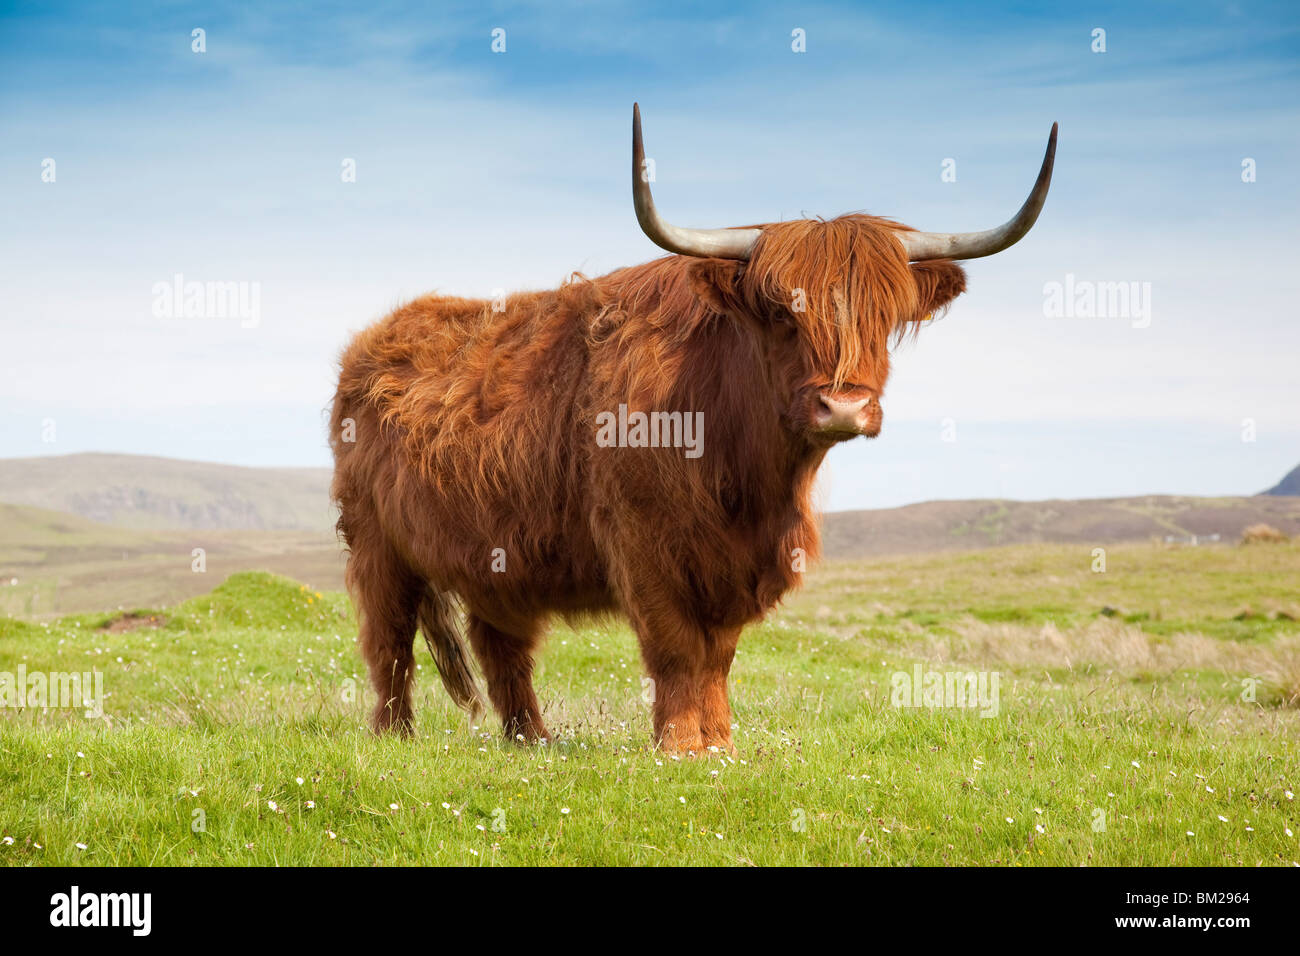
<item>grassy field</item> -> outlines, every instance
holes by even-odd
[[[210,594],[126,623],[98,613],[43,621],[0,619],[0,672],[103,670],[106,719],[86,719],[79,710],[0,708],[0,862],[8,864],[561,864],[1294,865],[1300,861],[1297,748],[1300,720],[1300,546],[1294,545],[1194,548],[1130,545],[1109,547],[1103,573],[1089,547],[1041,546],[825,565],[780,612],[745,634],[731,677],[737,753],[676,760],[652,750],[635,641],[622,621],[553,629],[537,680],[549,724],[561,740],[535,749],[500,743],[494,719],[474,727],[448,704],[422,648],[417,740],[375,739],[363,727],[372,700],[354,644],[355,624],[347,597],[265,574],[236,574]],[[928,671],[997,672],[1000,686],[996,717],[968,709],[893,706],[890,681],[918,664]]]

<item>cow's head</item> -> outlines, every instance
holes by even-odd
[[[1017,214],[1004,225],[980,233],[922,233],[891,220],[865,215],[849,215],[829,220],[802,220],[731,229],[690,229],[674,226],[657,215],[646,176],[638,106],[633,109],[633,189],[637,220],[650,239],[669,251],[701,259],[689,268],[692,290],[714,311],[755,323],[766,333],[760,336],[788,428],[819,446],[862,435],[875,436],[881,428],[881,398],[889,373],[889,345],[945,309],[965,288],[965,272],[955,261],[1000,253],[1025,235],[1038,217],[1050,185],[1057,135],[1054,123],[1043,162],[1032,192]]]

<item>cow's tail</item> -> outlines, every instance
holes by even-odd
[[[456,704],[476,718],[484,709],[459,624],[453,594],[429,586],[420,602],[418,613],[418,623],[445,688]]]

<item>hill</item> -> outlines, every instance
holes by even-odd
[[[171,529],[123,528],[56,511],[0,504],[0,614],[37,616],[171,603],[209,591],[214,580],[242,570],[268,570],[303,580],[318,589],[341,589],[345,557],[333,532],[306,530]],[[1144,498],[1044,502],[976,501],[932,502],[893,509],[832,513],[823,517],[824,551],[828,559],[848,560],[965,551],[1032,543],[1075,544],[1085,548],[1128,541],[1166,541],[1210,543],[1215,533],[1223,543],[1234,543],[1245,526],[1264,521],[1293,536],[1300,535],[1300,498],[1270,497],[1211,499],[1153,496]],[[190,568],[193,549],[203,548],[208,571],[197,574]]]
[[[1300,497],[1239,497],[1209,498],[1153,495],[1133,498],[1032,501],[987,500],[930,502],[891,509],[829,513],[823,519],[824,553],[834,559],[972,549],[1037,542],[1074,543],[1090,546],[1115,542],[1170,538],[1189,543],[1219,535],[1222,541],[1235,541],[1245,526],[1263,521],[1292,536],[1300,532]]]
[[[1300,496],[1300,465],[1293,469],[1275,486],[1260,494],[1269,496]]]
[[[335,535],[319,531],[177,530],[135,529],[99,523],[61,512],[0,503],[0,615],[35,616],[170,604],[205,592],[232,573],[244,570],[268,570],[292,575],[318,588],[341,589],[345,559]],[[194,571],[193,551],[203,549],[204,571]]]
[[[165,604],[210,591],[213,580],[241,570],[269,570],[306,581],[318,589],[340,589],[344,562],[328,500],[329,469],[263,469],[127,455],[79,454],[46,458],[0,460],[0,508],[0,614],[37,615]],[[1077,544],[1085,548],[1127,541],[1235,542],[1245,526],[1261,522],[1300,536],[1300,498],[1272,493],[1248,497],[1205,498],[1170,496],[1030,502],[998,500],[938,501],[888,509],[828,513],[823,519],[824,553],[830,559],[861,559],[1040,543]],[[190,570],[194,548],[205,550],[208,573]]]
[[[66,512],[99,522],[140,529],[179,528],[206,529],[328,531],[335,521],[328,500],[329,468],[255,468],[136,455],[85,453],[72,455],[0,460],[0,502]]]

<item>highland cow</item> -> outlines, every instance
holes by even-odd
[[[1055,124],[1034,189],[1017,215],[998,229],[966,234],[924,233],[887,219],[862,214],[715,230],[683,229],[661,219],[653,203],[644,164],[639,111],[633,106],[633,196],[639,225],[669,256],[592,279],[576,275],[557,289],[511,295],[503,302],[430,295],[411,302],[359,334],[344,352],[331,423],[339,529],[350,551],[346,577],[361,618],[360,643],[378,699],[373,727],[411,733],[414,633],[422,631],[447,691],[459,705],[475,711],[481,703],[456,610],[508,738],[533,741],[550,737],[532,683],[534,659],[548,616],[620,612],[631,621],[653,689],[653,737],[660,747],[682,753],[733,749],[727,683],[739,636],[796,585],[801,561],[817,557],[820,540],[809,496],[818,467],[836,442],[879,433],[892,344],[947,307],[966,287],[959,260],[994,254],[1017,242],[1033,226],[1048,193],[1056,142]],[[683,441],[689,423],[697,455]]]

